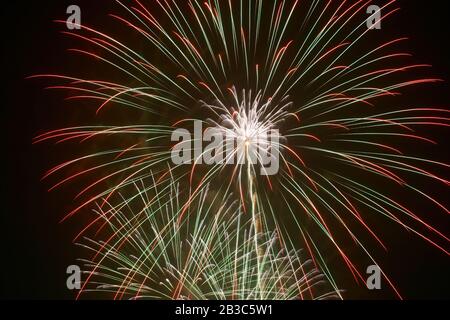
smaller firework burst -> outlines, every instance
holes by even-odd
[[[251,220],[247,221],[236,201],[232,202],[232,196],[218,193],[213,190],[205,189],[197,202],[191,205],[186,219],[179,219],[183,211],[182,200],[183,195],[178,185],[169,179],[163,183],[154,182],[149,188],[145,183],[135,184],[137,196],[133,199],[124,199],[114,206],[108,202],[98,206],[96,212],[104,222],[97,234],[96,241],[86,238],[79,244],[94,255],[89,259],[83,259],[87,276],[80,294],[87,295],[105,293],[117,299],[161,299],[198,300],[211,299],[222,300],[237,299],[241,300],[252,299],[274,300],[299,299],[323,299],[340,297],[339,292],[331,290],[323,276],[310,260],[305,258],[304,252],[292,249],[289,239],[284,239],[276,233],[261,232],[258,237],[265,250],[258,256],[255,249],[254,230]]]

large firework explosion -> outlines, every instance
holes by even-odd
[[[130,38],[110,35],[104,30],[83,23],[81,31],[63,32],[80,45],[68,51],[90,58],[110,71],[97,74],[96,79],[60,74],[38,75],[56,82],[51,88],[69,92],[68,100],[93,102],[96,107],[93,113],[95,125],[61,129],[38,136],[34,141],[80,142],[87,152],[48,171],[44,178],[63,177],[50,190],[56,189],[76,180],[89,181],[75,196],[79,204],[63,220],[94,208],[98,214],[76,235],[77,242],[88,233],[100,234],[109,230],[107,241],[93,239],[90,248],[95,251],[89,279],[99,274],[98,270],[109,270],[99,289],[114,290],[116,298],[145,296],[141,287],[152,297],[173,298],[282,298],[303,297],[303,289],[279,295],[278,279],[297,275],[298,267],[292,267],[279,277],[266,273],[278,267],[278,256],[273,254],[272,238],[279,246],[289,241],[281,261],[293,259],[303,266],[295,252],[304,247],[315,268],[319,268],[338,296],[340,292],[327,258],[335,251],[358,283],[365,283],[365,267],[369,264],[381,265],[370,249],[374,242],[387,251],[388,247],[371,223],[373,217],[400,225],[448,255],[448,237],[396,197],[399,187],[411,196],[422,198],[447,215],[449,210],[416,182],[419,178],[448,187],[448,180],[432,172],[433,168],[447,169],[449,165],[404,152],[410,144],[438,144],[419,132],[423,126],[449,127],[448,110],[398,105],[396,98],[404,88],[440,81],[419,75],[428,65],[412,63],[411,55],[397,49],[406,38],[386,39],[375,44],[366,23],[366,10],[372,1],[248,1],[218,0],[180,2],[170,0],[145,2],[137,1],[115,1],[119,13],[109,14],[119,28],[127,29]],[[192,132],[199,121],[204,129],[219,129],[240,141],[238,156],[248,161],[211,165],[201,163],[202,140],[192,139],[191,165],[172,163],[172,150],[178,146],[171,140],[174,130],[182,128]],[[184,241],[180,238],[166,240],[171,235],[184,238],[190,250],[216,241],[222,244],[206,256],[213,260],[221,259],[211,267],[215,277],[201,280],[215,282],[214,286],[197,287],[198,266],[185,266],[186,251],[167,256],[163,248],[148,245],[153,242],[170,248]],[[123,213],[125,207],[159,184],[167,183],[177,187],[182,202],[164,211],[161,222],[148,217],[148,208],[127,207],[134,217]],[[221,216],[219,208],[207,211],[200,221],[208,226],[201,234],[193,230],[181,232],[181,227],[192,218],[192,210],[200,214],[199,206],[213,206],[214,200],[207,197],[210,188],[224,201],[237,206],[229,224],[221,221],[226,231],[209,238],[216,219]],[[252,161],[251,145],[275,128],[281,134],[277,146],[280,169],[276,175],[261,175],[261,164]],[[255,277],[248,288],[241,289],[229,276],[240,277],[235,268],[247,254],[250,249],[255,256],[250,260]],[[147,263],[157,263],[164,289],[148,287],[145,276],[155,271]],[[382,5],[383,22],[398,10],[395,0]],[[232,222],[241,217],[248,228],[244,232]],[[174,191],[166,187],[157,200],[161,202]],[[401,297],[392,280],[382,272],[396,296]],[[241,240],[224,244],[223,236]],[[115,260],[117,271],[104,262]],[[355,263],[363,255],[367,258],[365,264]],[[141,285],[130,273],[140,274]],[[231,249],[234,242],[245,250]],[[273,283],[272,292],[267,292],[267,283]],[[166,285],[164,273],[172,276]],[[140,230],[151,221],[150,229]],[[87,280],[81,293],[90,285]],[[240,255],[233,260],[229,254]],[[217,282],[227,286],[219,289]]]

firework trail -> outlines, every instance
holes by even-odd
[[[67,174],[53,186],[53,190],[80,179],[92,179],[76,196],[80,203],[65,219],[96,206],[101,213],[80,232],[78,239],[102,222],[113,224],[121,210],[112,209],[136,197],[136,185],[144,181],[152,186],[153,176],[158,181],[171,181],[189,194],[175,215],[181,226],[211,185],[225,198],[237,193],[242,214],[251,217],[253,244],[258,292],[265,295],[265,254],[270,247],[266,234],[273,230],[296,243],[301,242],[334,289],[339,291],[324,251],[333,248],[358,283],[365,283],[364,276],[350,255],[349,246],[356,247],[372,262],[379,265],[368,247],[374,240],[387,251],[387,246],[367,218],[375,213],[381,219],[398,224],[448,255],[449,238],[396,198],[398,187],[412,195],[422,198],[447,215],[449,210],[439,200],[419,187],[418,178],[448,188],[449,181],[431,170],[447,170],[449,165],[404,152],[411,144],[438,144],[417,132],[423,127],[449,127],[448,110],[429,107],[398,107],[396,97],[406,88],[440,81],[415,75],[429,65],[411,63],[411,55],[396,49],[406,38],[388,39],[374,44],[367,27],[365,11],[372,1],[247,1],[217,0],[180,2],[169,0],[147,3],[137,1],[115,1],[123,13],[110,15],[130,36],[113,36],[86,24],[80,32],[62,32],[78,41],[81,47],[68,50],[103,64],[112,71],[95,79],[59,74],[38,75],[58,82],[50,88],[70,92],[69,100],[93,101],[99,125],[61,129],[38,136],[34,142],[55,141],[59,143],[75,141],[94,144],[97,151],[56,166],[45,175],[49,179],[81,167],[76,173]],[[191,165],[174,165],[170,157],[176,144],[171,141],[173,130],[180,128],[193,132],[196,121],[201,121],[205,129],[214,129],[228,134],[239,142],[237,148],[238,164],[204,165],[201,161],[201,141],[192,138]],[[276,176],[259,175],[260,163],[251,161],[255,156],[251,150],[267,149],[266,134],[275,129],[281,133],[277,147],[281,169]],[[388,1],[382,6],[383,20],[390,18],[398,9],[395,1]],[[102,125],[112,117],[118,114],[119,125]],[[402,297],[388,276],[382,273],[398,297]],[[116,204],[109,204],[120,194],[125,198]],[[245,297],[247,293],[237,290],[238,295]],[[115,256],[122,254],[112,247]]]

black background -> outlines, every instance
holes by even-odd
[[[109,0],[95,1],[59,1],[29,1],[5,2],[1,4],[2,19],[2,99],[3,129],[1,154],[6,163],[2,167],[6,178],[2,179],[2,207],[0,230],[1,297],[9,299],[73,299],[74,295],[65,288],[65,268],[76,261],[77,252],[70,244],[75,229],[70,224],[59,224],[60,219],[70,206],[70,196],[50,194],[45,189],[49,186],[40,182],[43,172],[58,161],[58,152],[32,145],[32,138],[44,130],[58,128],[58,119],[64,118],[66,106],[61,105],[60,111],[56,111],[61,100],[53,93],[46,92],[34,81],[24,80],[27,76],[51,70],[60,70],[63,64],[66,70],[77,69],[77,65],[67,65],[66,50],[71,45],[58,34],[59,29],[52,20],[58,18],[64,19],[67,6],[71,4],[81,5],[84,20],[101,22],[105,15],[104,3],[109,6]],[[411,38],[408,45],[418,61],[433,64],[433,75],[446,80],[429,93],[437,96],[441,106],[449,106],[450,60],[450,45],[449,8],[448,1],[437,0],[423,1],[398,1],[402,9],[394,19],[396,23],[389,27],[397,35],[405,35]],[[410,299],[450,299],[450,258],[411,235],[393,245],[389,267],[390,274],[406,297]],[[366,291],[355,291],[356,294],[346,294],[346,298],[392,298],[392,295],[375,295]],[[447,236],[450,232],[447,219],[442,219],[440,228]],[[447,148],[447,136],[441,138],[441,147]],[[448,152],[443,157],[448,161]]]

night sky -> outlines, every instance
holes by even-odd
[[[63,103],[64,94],[46,91],[38,81],[25,80],[27,76],[48,71],[63,70],[67,73],[75,72],[81,67],[67,54],[66,49],[71,47],[70,40],[58,33],[62,29],[51,20],[64,18],[67,5],[77,4],[82,8],[83,20],[95,25],[106,24],[110,30],[114,25],[105,15],[121,9],[107,1],[84,1],[41,1],[11,1],[2,4],[2,84],[3,140],[6,144],[2,150],[6,179],[2,182],[3,207],[1,217],[1,297],[8,299],[74,299],[74,294],[66,289],[66,266],[76,263],[79,253],[71,242],[79,224],[75,221],[59,223],[60,219],[73,207],[72,198],[75,186],[70,186],[57,193],[48,193],[49,183],[39,181],[46,170],[67,158],[63,149],[44,145],[32,146],[32,139],[38,134],[70,123],[75,124],[85,116],[73,114],[73,106]],[[420,88],[426,91],[426,98],[436,106],[450,108],[450,50],[449,3],[441,0],[419,1],[398,1],[402,10],[389,20],[380,32],[390,32],[384,38],[389,39],[400,36],[407,36],[411,39],[403,46],[414,54],[415,62],[432,64],[431,75],[444,79],[443,83]],[[389,274],[405,297],[409,299],[450,299],[450,258],[443,253],[399,227],[390,225],[383,232],[388,235],[389,254],[384,253],[384,261]],[[344,297],[351,299],[392,299],[391,291],[371,292],[357,287],[343,274],[340,279],[342,284],[349,284]],[[450,162],[448,148],[448,130],[437,130],[429,135],[437,137],[441,146],[439,150],[430,150],[430,157],[445,162]],[[433,208],[429,213],[434,224],[446,235],[450,235],[450,224],[447,216]],[[426,185],[430,193],[440,193],[440,199],[447,197],[448,208],[448,193],[443,197],[442,192],[445,188],[434,190],[432,185]],[[423,92],[408,92],[414,101],[423,99]],[[431,209],[425,206],[413,208],[425,212]],[[112,8],[104,10],[104,4]]]

